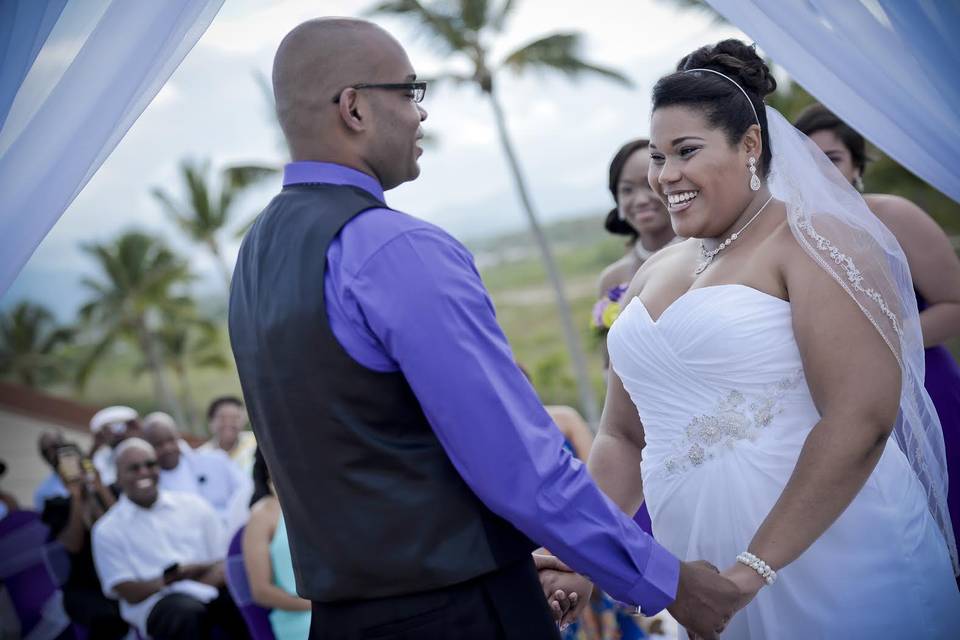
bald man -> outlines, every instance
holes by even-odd
[[[160,412],[156,412],[144,417],[144,438],[154,447],[160,469],[159,482],[160,489],[191,493],[204,499],[220,516],[226,534],[225,542],[245,523],[249,513],[248,506],[253,491],[252,476],[245,476],[222,449],[205,451],[191,449],[181,438],[175,422],[170,415]]]
[[[667,607],[689,628],[711,638],[737,603],[736,589],[707,566],[681,563],[648,536],[592,483],[584,467],[563,449],[563,438],[516,365],[469,252],[440,228],[386,206],[383,192],[418,177],[425,88],[400,44],[383,29],[360,20],[322,19],[302,23],[284,38],[274,60],[273,81],[278,115],[293,161],[285,167],[283,190],[270,202],[244,239],[232,284],[229,311],[230,337],[254,431],[272,475],[287,526],[299,594],[313,602],[311,638],[522,639],[557,638],[557,628],[541,590],[530,551],[542,544],[621,601],[640,605],[648,615]]]
[[[220,628],[231,638],[249,638],[246,627],[225,587],[223,531],[218,516],[204,500],[188,493],[163,491],[158,486],[159,465],[155,449],[145,440],[135,437],[123,441],[116,449],[117,483],[123,492],[121,498],[92,528],[93,559],[106,596],[119,600],[121,616],[144,636],[158,640],[209,639],[214,628]]]

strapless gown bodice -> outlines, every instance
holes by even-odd
[[[636,407],[644,428],[642,475],[645,498],[657,540],[682,560],[705,559],[725,569],[749,543],[790,478],[806,438],[821,418],[809,391],[800,352],[793,331],[790,303],[744,285],[718,285],[690,290],[653,319],[638,297],[628,303],[607,336],[611,363]],[[835,523],[729,624],[724,638],[846,638],[905,637],[960,637],[960,600],[945,543],[927,508],[923,488],[892,438],[863,489]]]

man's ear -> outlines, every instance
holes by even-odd
[[[354,131],[361,131],[366,128],[361,111],[362,111],[360,103],[359,94],[355,89],[347,88],[341,93],[338,105],[341,119],[348,128]]]

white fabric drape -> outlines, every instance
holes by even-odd
[[[749,36],[813,96],[902,165],[960,203],[960,76],[956,69],[960,62],[960,3],[951,0],[710,0],[709,4]]]
[[[65,9],[59,0],[2,0],[2,15],[15,21],[0,29],[0,42],[9,49],[0,64],[3,94],[15,95],[0,131],[0,295],[5,292],[37,246],[175,70],[213,20],[224,0],[165,0],[161,2],[131,2],[127,0],[105,0],[68,4]],[[2,39],[8,28],[13,35],[28,29],[33,37]],[[63,11],[56,19],[57,4]],[[51,13],[57,22],[51,27]],[[45,5],[41,13],[35,5]],[[32,65],[24,74],[24,64]]]

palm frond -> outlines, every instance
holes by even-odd
[[[471,47],[471,42],[467,35],[463,21],[457,15],[444,13],[432,8],[428,8],[418,0],[386,0],[375,5],[365,12],[368,15],[382,14],[399,16],[411,18],[417,22],[421,33],[429,37],[436,43],[449,52],[463,51]]]
[[[587,62],[579,56],[581,41],[581,35],[577,33],[557,33],[540,38],[517,49],[505,58],[502,65],[519,74],[529,69],[546,68],[558,71],[570,76],[575,77],[586,74],[598,75],[630,87],[632,83],[628,77],[616,70]]]
[[[728,22],[725,17],[704,0],[657,0],[662,4],[667,4],[672,5],[682,10],[691,10],[700,12],[710,17],[713,24],[725,24]]]
[[[234,191],[239,190],[258,183],[279,173],[279,168],[265,165],[235,165],[226,168],[223,172],[226,187]]]
[[[460,14],[464,27],[476,33],[488,25],[488,20],[489,4],[488,0],[459,0],[460,10]]]
[[[496,11],[490,20],[490,27],[497,32],[502,31],[506,23],[517,3],[513,0],[505,0],[498,11]]]

